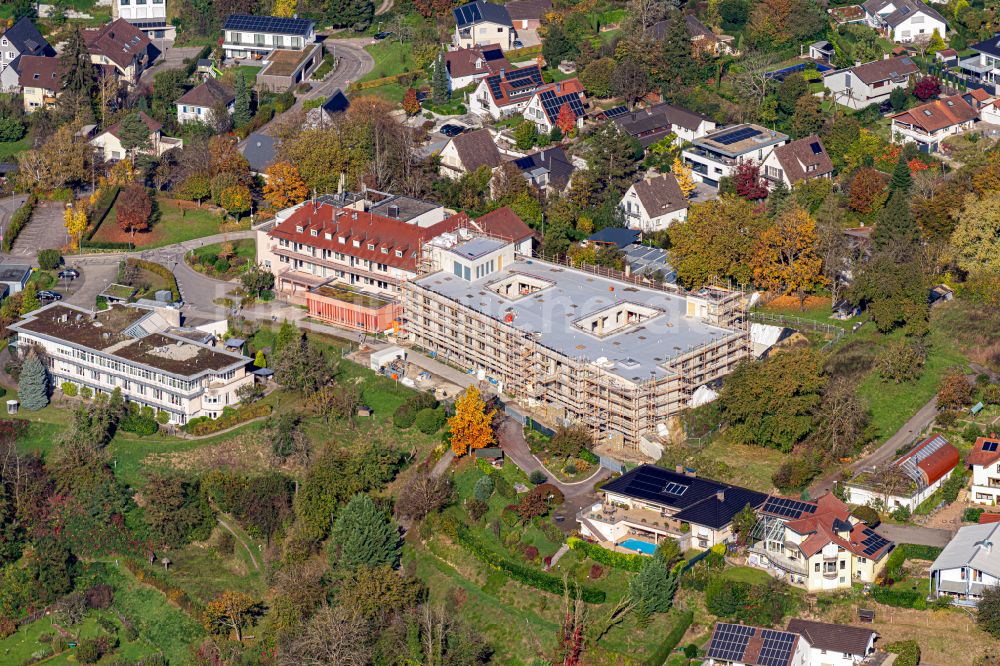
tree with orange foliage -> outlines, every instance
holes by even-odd
[[[284,209],[302,202],[308,197],[309,191],[296,166],[286,161],[277,161],[268,167],[265,173],[267,177],[263,190],[263,196],[270,206],[276,209]]]
[[[576,118],[570,107],[568,102],[564,102],[560,108],[555,124],[560,130],[564,136],[568,134],[576,127]]]
[[[848,203],[850,209],[863,214],[869,214],[878,210],[886,201],[888,194],[886,187],[886,180],[884,176],[874,169],[867,167],[863,167],[857,171],[851,182],[849,189],[850,197]]]
[[[405,94],[402,103],[402,107],[408,116],[413,116],[419,113],[421,108],[420,104],[417,98],[417,91],[413,88],[408,88]]]
[[[758,285],[771,291],[780,292],[784,295],[797,294],[800,301],[800,308],[804,306],[806,294],[825,285],[826,279],[822,272],[822,262],[816,250],[817,239],[815,222],[806,211],[796,207],[783,212],[772,225],[758,235],[750,259],[755,281]]]
[[[491,422],[496,413],[496,409],[487,411],[486,406],[476,385],[470,385],[455,404],[455,414],[449,419],[448,423],[451,435],[451,447],[456,456],[462,456],[475,449],[485,448],[495,441]]]
[[[256,618],[262,614],[261,604],[248,595],[240,592],[226,591],[206,605],[202,618],[205,629],[213,634],[227,636],[235,632],[237,641],[241,641],[244,629],[250,626]]]
[[[146,189],[140,184],[134,183],[125,187],[121,193],[115,206],[117,223],[122,230],[129,233],[134,237],[135,231],[144,231],[149,229],[152,210],[152,203]]]

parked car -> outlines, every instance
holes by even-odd
[[[43,290],[39,291],[37,295],[40,301],[44,301],[49,302],[58,301],[62,299],[62,295],[56,292],[49,290]]]
[[[445,136],[450,137],[454,137],[464,132],[467,128],[459,125],[453,124],[443,124],[439,130],[439,132]]]
[[[73,280],[79,277],[80,275],[79,271],[75,269],[64,269],[57,274],[59,279],[66,279]]]
[[[393,32],[389,31],[382,31],[374,35],[374,39],[377,41],[383,40],[393,35]]]
[[[514,49],[519,49],[524,47],[523,42],[520,40],[514,40],[512,44]]]

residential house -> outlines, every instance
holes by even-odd
[[[716,128],[716,123],[707,117],[667,103],[661,103],[630,112],[624,112],[613,116],[612,120],[626,133],[637,140],[643,148],[647,148],[672,133],[676,136],[675,144],[680,145],[705,136]]]
[[[910,78],[919,74],[919,68],[909,56],[903,56],[873,61],[852,67],[823,73],[823,85],[831,91],[832,98],[835,102],[856,110],[864,108],[872,104],[880,104],[888,100],[892,90],[898,88],[904,88],[908,85]]]
[[[508,11],[504,6],[481,0],[476,0],[452,9],[456,24],[452,45],[456,48],[471,48],[483,45],[498,44],[505,50],[512,49],[516,36],[516,31]]]
[[[151,38],[160,39],[174,39],[176,35],[176,27],[167,21],[166,0],[111,0],[112,19],[124,19],[144,32]]]
[[[470,48],[462,48],[449,51],[444,55],[444,61],[447,69],[450,91],[460,90],[490,75],[494,75],[513,68],[504,55],[499,45],[493,44]]]
[[[1000,584],[1000,522],[961,526],[930,567],[930,594],[934,597],[949,596],[954,604],[966,606],[976,606],[986,590]],[[997,552],[992,551],[996,546]]]
[[[545,192],[561,192],[566,190],[570,183],[576,167],[566,153],[562,145],[557,145],[515,159],[511,161],[520,171],[529,184]]]
[[[968,47],[975,52],[973,55],[959,61],[959,66],[963,73],[988,83],[1000,83],[1000,33]]]
[[[731,35],[717,34],[706,26],[693,14],[687,14],[685,18],[687,31],[694,48],[700,52],[708,55],[715,56],[734,53],[733,46],[734,39]],[[666,39],[668,28],[668,21],[664,20],[657,23],[650,27],[648,33],[654,40],[661,41]]]
[[[978,437],[968,457],[966,464],[972,471],[972,479],[969,497],[972,502],[994,506],[1000,505],[1000,439],[993,433],[987,437]]]
[[[888,39],[898,43],[906,43],[929,40],[936,29],[942,38],[946,38],[947,23],[940,13],[919,0],[868,0],[861,5],[864,11],[867,24]]]
[[[759,520],[753,532],[753,541],[748,558],[748,564],[762,568],[783,579],[810,592],[850,589],[853,583],[873,583],[895,545],[853,516],[846,504],[828,492],[810,502],[776,496],[769,496],[759,512]]]
[[[512,22],[515,30],[536,30],[541,26],[541,22],[546,13],[552,11],[552,0],[512,0],[505,3],[505,7]]]
[[[350,101],[341,89],[337,88],[320,106],[307,111],[304,126],[306,128],[323,128],[330,127],[335,116],[345,112],[350,108]]]
[[[126,401],[167,413],[170,423],[181,424],[202,416],[217,418],[226,409],[239,405],[239,389],[254,382],[250,358],[201,341],[205,337],[179,325],[179,313],[169,308],[146,308],[120,305],[98,312],[63,303],[54,303],[31,312],[9,327],[16,333],[16,343],[22,355],[36,345],[43,347],[53,386],[59,387],[67,383],[94,391],[95,395],[108,394],[118,388]]]
[[[961,461],[958,450],[941,435],[931,435],[891,464],[899,471],[890,479],[886,479],[884,470],[871,470],[863,472],[846,484],[847,499],[850,503],[860,505],[874,505],[880,503],[889,511],[899,507],[906,507],[911,513],[944,483]]]
[[[239,152],[247,159],[251,172],[257,175],[263,175],[266,171],[276,160],[275,140],[271,136],[258,133],[252,133],[247,138],[238,148]]]
[[[179,123],[196,122],[213,123],[213,113],[224,108],[228,114],[233,114],[235,102],[235,93],[232,89],[213,78],[207,78],[204,82],[188,91],[175,102],[177,109],[177,118]]]
[[[640,243],[642,239],[642,234],[641,230],[632,228],[606,227],[592,234],[581,244],[585,246],[591,244],[608,247],[614,247],[619,250],[623,250],[627,247],[634,244]]]
[[[532,99],[537,88],[544,85],[540,68],[535,64],[517,69],[502,70],[497,74],[491,74],[482,79],[469,99],[469,111],[483,117],[489,117],[495,120],[521,113]]]
[[[872,629],[847,625],[821,622],[799,618],[792,618],[788,620],[787,631],[798,635],[805,642],[808,651],[807,662],[810,666],[856,666],[863,663],[870,656],[875,653],[875,643],[879,637],[878,633]]]
[[[682,151],[682,159],[692,170],[694,179],[713,187],[718,187],[719,179],[733,175],[739,162],[749,162],[758,166],[762,165],[774,149],[785,144],[790,137],[782,133],[752,124],[740,124],[715,131],[693,141],[692,145]]]
[[[62,68],[58,57],[50,57],[25,55],[19,58],[20,73],[19,84],[22,91],[24,109],[27,114],[39,109],[50,107],[54,105],[62,86]]]
[[[811,666],[808,657],[808,647],[799,635],[786,631],[762,628],[748,625],[723,623],[719,622],[715,624],[702,666]]]
[[[661,542],[667,539],[677,540],[684,551],[692,548],[704,550],[716,545],[733,541],[732,519],[748,505],[757,510],[764,502],[767,495],[749,489],[699,477],[679,466],[674,471],[651,465],[642,465],[603,485],[599,491],[601,498],[598,504],[584,508],[577,516],[581,535],[611,547],[616,547],[648,554]]]
[[[953,48],[946,48],[934,53],[935,61],[947,67],[957,67],[959,64],[959,55],[957,50]]]
[[[110,126],[90,141],[93,146],[101,151],[104,161],[116,161],[125,158],[129,152],[122,146],[120,134],[121,124],[120,122]],[[152,118],[143,112],[139,112],[140,117],[149,130],[149,147],[146,153],[158,157],[169,150],[183,147],[183,139],[167,137],[162,132],[162,124]]]
[[[762,164],[762,175],[773,182],[782,182],[790,188],[800,182],[817,178],[832,178],[833,164],[819,137],[814,134],[785,144],[774,149]]]
[[[19,75],[21,70],[19,60],[22,56],[55,57],[57,53],[41,35],[32,21],[25,16],[0,35],[0,92],[16,93],[20,91]]]
[[[980,118],[980,112],[983,107],[995,100],[982,89],[937,99],[891,116],[891,132],[896,142],[916,143],[921,152],[933,153],[938,151],[942,142],[949,137],[971,129]]]
[[[631,185],[620,201],[619,208],[624,212],[626,226],[646,232],[662,231],[670,226],[674,221],[685,221],[689,205],[673,174],[668,173],[655,176],[649,176]]]
[[[450,139],[441,150],[439,171],[440,175],[457,180],[467,173],[471,173],[482,167],[486,167],[491,170],[501,165],[502,158],[490,131],[484,128],[460,134]]]
[[[105,66],[113,69],[118,79],[128,87],[137,84],[142,71],[151,65],[155,57],[155,52],[147,35],[124,19],[117,19],[112,22],[99,28],[83,32],[85,42],[94,64]]]
[[[582,127],[587,103],[583,85],[576,77],[562,81],[546,84],[536,88],[522,115],[537,126],[538,132],[548,134],[557,126],[558,119],[564,108],[568,109],[572,117],[574,126],[578,128]]]
[[[311,49],[316,40],[314,21],[305,19],[233,14],[228,17],[223,27],[224,36],[222,45],[226,58],[265,60],[275,50],[303,51]]]

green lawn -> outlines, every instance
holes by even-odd
[[[369,52],[375,61],[374,68],[359,81],[366,81],[408,72],[421,73],[417,71],[417,67],[412,55],[412,44],[406,43],[401,44],[397,41],[387,39],[377,43],[365,46],[365,50]]]
[[[206,258],[217,258],[222,248],[223,243],[210,244],[197,249],[184,257],[188,264],[210,276],[219,279],[232,279],[241,273],[248,261],[254,261],[256,257],[256,241],[252,239],[241,239],[229,243],[235,255],[229,259],[229,270],[224,273],[220,273],[211,265],[205,263]]]
[[[242,64],[236,67],[237,72],[242,72],[246,76],[248,83],[255,84],[257,75],[262,68],[262,66]]]
[[[393,83],[357,91],[356,94],[369,95],[382,98],[393,103],[401,103],[405,95],[407,88],[399,84]]]
[[[0,142],[0,163],[9,161],[13,161],[14,157],[19,153],[31,147],[31,138],[27,135],[18,141],[8,142]],[[3,18],[3,8],[0,8],[0,18]]]
[[[190,207],[187,202],[180,202],[164,197],[157,197],[155,201],[154,222],[151,231],[133,234],[127,234],[118,227],[116,221],[116,203],[93,236],[93,241],[114,242],[133,242],[137,247],[152,248],[174,244],[220,233],[221,216],[206,207]]]
[[[744,567],[728,567],[723,572],[723,578],[736,582],[742,582],[757,585],[762,584],[766,584],[773,579],[766,571],[751,567]]]

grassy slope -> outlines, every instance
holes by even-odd
[[[149,248],[173,244],[219,233],[220,216],[206,208],[182,208],[170,199],[158,197],[156,202],[158,218],[149,232],[135,234],[134,237],[121,231],[116,224],[116,205],[109,213],[93,237],[93,241],[116,242],[133,242],[138,246]]]
[[[10,161],[14,161],[15,157],[18,153],[28,149],[31,145],[31,138],[27,135],[20,140],[12,142],[0,142],[0,163]],[[0,18],[4,18],[1,13]]]

